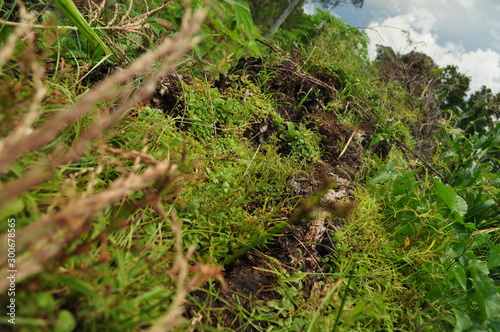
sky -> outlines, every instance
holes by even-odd
[[[441,67],[448,65],[455,65],[459,67],[459,71],[472,78],[469,93],[479,90],[482,85],[486,85],[496,93],[500,92],[500,1],[496,0],[364,0],[363,8],[356,8],[349,2],[341,6],[334,8],[331,12],[345,20],[347,24],[355,27],[364,28],[371,41],[369,51],[371,58],[375,57],[377,44],[391,47],[397,52],[403,54],[413,51],[417,51],[427,54]],[[306,5],[306,12],[312,13],[314,5]]]

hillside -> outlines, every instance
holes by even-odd
[[[25,5],[5,5],[2,11],[0,62],[0,178],[1,252],[0,302],[7,311],[0,317],[1,330],[32,331],[410,331],[500,331],[499,155],[500,151],[499,98],[485,88],[466,101],[463,85],[467,77],[448,68],[439,68],[429,56],[419,53],[398,54],[381,46],[376,61],[368,59],[366,34],[323,12],[305,17],[300,26],[281,31],[267,41],[254,23],[246,2],[226,0],[216,4],[169,2],[74,2],[59,0],[51,4],[27,1]]]

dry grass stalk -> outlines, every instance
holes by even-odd
[[[146,50],[144,46],[128,36],[131,34],[135,34],[145,40],[148,40],[148,35],[143,31],[149,27],[146,19],[154,13],[171,4],[174,1],[165,1],[159,6],[151,10],[147,8],[145,13],[139,15],[133,16],[131,14],[134,2],[129,0],[125,13],[120,15],[119,10],[120,2],[113,2],[114,10],[113,17],[105,24],[100,22],[102,26],[95,28],[98,30],[105,30],[109,31],[113,34],[112,38],[105,35],[103,37],[109,45],[112,45],[115,53],[120,53],[123,58],[129,60],[126,50],[124,50],[119,45],[115,43],[115,40],[126,40],[135,46],[141,49]],[[100,19],[107,10],[106,1],[104,0],[99,3],[97,2],[87,0],[87,7],[90,18],[90,22],[99,22]],[[145,7],[148,7],[147,2]]]
[[[13,56],[15,47],[17,42],[24,37],[27,47],[22,54],[22,65],[27,67],[25,70],[32,72],[33,91],[32,94],[33,98],[30,104],[29,111],[21,118],[20,123],[10,135],[11,142],[19,142],[33,131],[32,127],[34,122],[38,119],[40,115],[39,106],[48,89],[43,83],[44,68],[40,64],[40,60],[35,48],[35,41],[36,37],[34,32],[31,28],[34,24],[35,20],[35,16],[27,12],[25,6],[19,1],[21,23],[15,29],[13,34],[9,36],[6,43],[0,50],[0,74],[2,73],[1,69],[6,62]],[[0,141],[0,152],[2,148],[4,141]]]
[[[0,50],[0,72],[6,62],[11,59],[15,49],[16,43],[20,38],[33,32],[31,28],[34,24],[34,15],[27,12],[25,7],[22,3],[18,3],[20,7],[20,13],[19,11],[20,19],[20,24],[15,28],[13,33],[8,37],[6,42]]]
[[[0,141],[0,172],[5,172],[16,158],[30,151],[38,149],[55,139],[64,127],[88,114],[99,101],[112,99],[117,96],[130,94],[132,89],[130,83],[136,76],[144,76],[144,82],[131,96],[118,105],[112,113],[95,121],[90,125],[71,151],[61,154],[62,149],[56,149],[49,158],[31,169],[19,180],[0,186],[0,204],[41,183],[46,180],[57,165],[68,163],[80,156],[88,149],[91,142],[102,135],[104,131],[110,127],[123,115],[139,102],[145,100],[154,93],[158,80],[167,73],[174,69],[179,59],[197,43],[199,39],[192,36],[198,31],[204,16],[203,11],[196,11],[193,15],[188,11],[184,17],[180,32],[172,38],[165,39],[156,49],[145,54],[135,61],[126,69],[116,72],[87,92],[76,105],[58,113],[39,128],[24,136],[23,140],[18,140],[10,136]],[[161,61],[159,68],[155,69],[155,62]]]
[[[17,259],[17,282],[21,281],[30,275],[41,271],[45,264],[60,254],[66,245],[80,236],[88,230],[90,222],[105,209],[113,204],[118,202],[124,197],[150,186],[154,182],[164,177],[175,178],[176,174],[176,165],[168,161],[164,161],[149,167],[141,174],[131,174],[118,178],[106,189],[92,196],[75,200],[65,206],[57,213],[50,215],[46,215],[34,223],[16,233],[16,249],[20,254]],[[0,268],[4,271],[8,271],[6,247],[1,254]],[[4,277],[0,282],[0,292],[8,288],[9,281]],[[0,237],[1,243],[7,243],[7,233]]]
[[[165,40],[155,49],[145,54],[131,64],[127,69],[116,72],[85,94],[75,106],[59,112],[40,127],[18,139],[10,135],[0,142],[0,171],[5,172],[19,156],[42,147],[55,139],[64,127],[88,114],[99,101],[115,98],[119,96],[130,96],[122,101],[110,115],[99,119],[90,125],[71,150],[64,152],[64,147],[60,146],[54,150],[48,158],[26,172],[19,180],[0,186],[0,205],[48,179],[55,167],[73,161],[87,151],[92,141],[99,137],[133,106],[149,97],[155,90],[158,79],[175,68],[179,59],[198,42],[198,38],[193,37],[201,25],[205,14],[201,11],[191,12],[187,10],[179,33],[173,37]],[[150,166],[141,174],[128,174],[114,181],[109,187],[94,195],[70,202],[56,213],[44,216],[24,229],[16,231],[16,249],[18,253],[17,266],[17,283],[28,276],[39,271],[52,259],[63,253],[63,248],[87,231],[91,220],[105,209],[130,194],[149,187],[153,182],[174,176],[176,166],[168,161],[154,163],[149,159]],[[0,265],[4,275],[7,270],[7,254],[2,247]],[[143,76],[143,83],[132,94],[131,82],[138,76]],[[0,290],[4,290],[8,287],[6,278],[0,278]],[[6,234],[0,237],[1,243],[6,243]],[[39,97],[35,97],[38,104],[32,107],[39,107]]]
[[[195,247],[193,244],[184,256],[182,249],[182,235],[181,224],[173,209],[171,218],[172,224],[172,228],[175,239],[174,247],[177,254],[173,266],[167,274],[176,281],[176,294],[168,312],[161,318],[156,321],[149,330],[151,332],[158,332],[173,331],[177,326],[181,325],[184,321],[182,317],[183,311],[183,305],[186,300],[188,294],[194,289],[201,286],[210,279],[218,279],[226,289],[227,286],[222,274],[222,268],[212,264],[201,264],[193,266],[189,266],[189,261],[194,253]]]
[[[14,130],[15,136],[11,135],[0,141],[0,172],[7,172],[14,161],[25,153],[39,149],[54,140],[60,133],[64,127],[87,115],[99,101],[117,99],[121,100],[113,112],[98,119],[91,124],[74,144],[73,148],[68,151],[62,145],[56,146],[49,156],[30,169],[19,180],[0,185],[0,205],[50,178],[56,167],[73,161],[83,155],[89,148],[94,140],[103,136],[103,132],[109,128],[133,106],[149,97],[156,90],[156,82],[167,73],[175,68],[179,59],[199,41],[193,35],[199,30],[204,14],[200,11],[192,13],[187,9],[179,34],[162,42],[156,49],[145,54],[131,64],[127,69],[116,72],[85,94],[76,105],[60,112],[36,129],[32,127],[38,113],[28,113],[29,117],[23,122],[23,128]],[[101,145],[101,151],[112,153],[134,161],[134,166],[147,165],[146,169],[140,174],[128,173],[115,180],[109,187],[93,195],[93,184],[89,183],[86,192],[79,197],[75,195],[62,204],[57,212],[52,209],[38,220],[27,227],[16,232],[17,270],[16,282],[20,282],[29,276],[39,272],[52,260],[65,255],[69,245],[91,229],[90,222],[107,208],[133,193],[144,190],[147,197],[152,192],[152,182],[164,187],[175,179],[177,173],[175,164],[168,161],[158,161],[146,154],[146,150],[139,152],[118,150]],[[181,226],[174,214],[172,218],[173,231],[176,239],[175,248],[178,255],[169,274],[177,283],[177,293],[170,309],[165,316],[152,326],[151,331],[170,330],[181,323],[182,306],[190,290],[201,285],[211,278],[217,278],[224,284],[220,267],[209,265],[189,266],[189,260],[194,252],[194,247],[189,248],[187,254],[182,255]],[[45,91],[41,83],[43,72],[40,65],[36,64],[30,68],[36,80],[33,90],[35,93],[30,110],[38,109]],[[32,30],[27,25],[17,28],[18,33],[11,42],[12,46],[20,38]],[[165,219],[166,214],[158,199],[147,202]],[[6,251],[1,250],[0,266],[3,271],[8,271]],[[12,57],[13,49],[0,52],[0,61]],[[7,290],[9,280],[0,277],[0,291]],[[142,77],[142,84],[133,91],[131,82],[138,77]],[[6,234],[0,237],[2,243],[6,242]]]

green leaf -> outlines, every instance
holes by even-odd
[[[449,209],[457,213],[461,218],[467,213],[468,206],[464,199],[457,194],[453,188],[448,185],[442,183],[437,179],[435,179],[436,193],[439,198],[447,205]]]
[[[372,135],[372,139],[370,143],[370,147],[372,147],[379,142],[387,139],[387,134],[383,133],[377,133]]]
[[[467,279],[466,272],[463,266],[459,265],[454,268],[453,272],[455,276],[455,277],[464,290],[467,290]]]
[[[484,201],[482,201],[469,209],[469,210],[466,217],[469,218],[475,216],[488,209],[496,204],[495,200],[491,199]]]
[[[243,27],[242,31],[244,31],[251,35],[255,33],[256,31],[250,11],[248,3],[244,1],[235,1],[233,7],[235,11],[235,16],[238,27]]]
[[[470,259],[467,265],[470,269],[474,269],[483,274],[486,276],[489,274],[489,270],[484,262],[478,259]]]
[[[394,182],[393,187],[392,195],[395,196],[406,194],[413,192],[416,187],[422,183],[414,180],[414,175],[421,171],[419,170],[421,169],[416,169],[416,170],[404,172],[404,174],[400,177],[396,178]]]
[[[138,296],[130,301],[128,302],[135,305],[139,305],[143,302],[156,298],[163,295],[163,296],[167,296],[171,294],[171,292],[165,288],[160,286],[157,286],[157,287],[153,289]]]
[[[55,304],[55,302],[51,294],[47,292],[41,292],[37,297],[37,303],[39,307],[45,310],[51,311],[54,310]]]
[[[3,205],[1,210],[0,211],[0,218],[1,220],[5,220],[14,216],[24,210],[25,206],[25,205],[22,199],[19,198],[14,200],[8,204]]]
[[[458,213],[459,215],[463,217],[467,212],[468,208],[467,202],[460,196],[457,194],[455,198],[456,200],[455,206],[454,207],[454,211]]]
[[[69,0],[53,0],[57,6],[72,23],[77,27],[80,32],[86,36],[89,40],[98,45],[99,45],[106,54],[111,54],[112,52],[104,42],[94,30],[90,26],[76,6],[73,1]]]
[[[484,293],[479,290],[477,290],[481,288],[480,282],[473,280],[472,283],[474,286],[475,290],[472,296],[472,301],[476,303],[479,309],[479,311],[483,320],[487,319],[486,303],[485,305],[486,299]]]
[[[492,287],[486,295],[485,293],[485,308],[488,318],[493,319],[500,319],[500,295],[496,289],[496,288]]]
[[[66,285],[72,290],[85,295],[90,296],[96,296],[96,293],[92,285],[80,279],[74,278],[75,277],[63,276],[62,275],[57,277],[58,280]]]
[[[430,302],[433,302],[443,297],[443,292],[441,287],[439,286],[441,285],[437,285],[433,287],[432,287],[427,294],[427,297]]]
[[[454,332],[458,332],[467,331],[473,325],[471,320],[469,316],[461,311],[456,309],[451,310],[454,312],[456,321]]]
[[[387,164],[379,170],[379,171],[373,178],[370,182],[372,184],[376,184],[385,183],[395,179],[400,176],[401,176],[401,172],[397,171],[392,161],[389,160]]]
[[[500,331],[500,317],[495,319],[490,319],[487,321],[489,324],[491,328],[491,331],[495,331],[496,332]]]
[[[476,172],[476,171],[479,167],[478,163],[474,161],[471,161],[468,165],[463,176],[462,177],[459,183],[463,187],[469,185],[469,183],[476,181],[477,177],[479,176],[480,172]]]
[[[70,312],[66,310],[62,310],[60,313],[56,323],[53,331],[58,332],[69,332],[73,331],[76,327],[76,322],[73,316]]]
[[[366,306],[366,302],[362,301],[361,301],[353,308],[350,314],[352,315],[348,318],[351,320],[357,315],[363,312]]]
[[[490,269],[490,270],[499,266],[500,266],[500,244],[494,245],[491,249],[487,265],[488,269]]]

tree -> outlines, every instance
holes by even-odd
[[[293,0],[285,10],[280,16],[271,28],[267,35],[266,34],[266,38],[268,38],[275,33],[275,32],[282,24],[285,20],[290,14],[301,0]]]
[[[337,6],[347,2],[347,0],[317,0],[319,1],[314,1],[323,5],[323,7],[332,8],[337,7]],[[360,8],[363,6],[364,2],[364,0],[351,0],[351,2],[355,7]]]
[[[395,61],[398,57],[392,48],[390,47],[377,44],[376,46],[376,50],[377,54],[375,59],[376,63],[380,65],[383,61],[391,61],[391,62]]]
[[[286,19],[299,3],[304,2],[301,0],[293,0],[276,21],[266,36],[267,39],[274,34],[277,29],[281,26]],[[333,8],[343,3],[347,2],[347,0],[320,0],[316,2],[321,4],[325,7]],[[363,6],[364,0],[351,0],[351,2],[354,6],[359,8]]]
[[[456,106],[463,110],[467,105],[465,98],[469,89],[471,78],[459,72],[457,66],[453,65],[447,65],[439,75],[438,78],[440,84],[439,91],[439,95],[441,103],[441,109],[445,110]]]
[[[255,24],[260,28],[263,34],[271,29],[277,17],[279,17],[289,5],[291,0],[245,0],[249,5]],[[283,22],[282,28],[288,30],[294,27],[299,23],[303,22],[306,16],[303,10],[303,5],[306,0],[301,0],[297,5],[284,24]]]
[[[465,130],[470,134],[477,132],[482,135],[493,128],[500,118],[500,93],[494,94],[491,89],[483,85],[479,90],[473,93],[467,103],[468,109],[461,117],[458,126]]]

